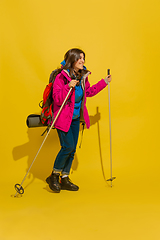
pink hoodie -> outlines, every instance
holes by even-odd
[[[68,72],[64,70],[62,70],[62,72],[58,74],[54,81],[53,92],[54,106],[53,104],[54,114],[54,119],[57,114],[66,96],[70,89],[69,85],[65,83],[67,82],[68,84],[71,80],[71,79]],[[84,120],[86,124],[86,127],[89,128],[90,126],[90,122],[88,112],[86,106],[86,97],[91,97],[95,95],[101,91],[101,90],[107,86],[107,84],[104,79],[101,80],[97,83],[91,87],[90,88],[90,84],[88,80],[88,75],[91,73],[89,72],[85,75],[84,75],[82,80],[83,96],[81,111],[81,115],[80,118]],[[67,133],[69,129],[72,121],[73,111],[74,111],[75,97],[75,89],[73,88],[70,95],[63,108],[54,125],[54,127],[59,129]]]

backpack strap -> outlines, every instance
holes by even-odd
[[[43,108],[43,101],[42,99],[39,103],[39,107],[42,108]]]
[[[82,144],[83,135],[85,124],[85,122],[82,122],[83,129],[82,130],[81,141],[79,147],[80,149]]]
[[[49,124],[45,130],[41,135],[42,136],[47,132],[49,131],[50,126]],[[54,127],[51,129],[56,129]]]

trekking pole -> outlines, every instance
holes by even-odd
[[[52,124],[49,129],[49,130],[44,139],[36,155],[29,168],[24,178],[21,183],[22,184],[15,184],[15,190],[17,191],[15,195],[13,196],[16,197],[17,195],[17,193],[22,194],[24,193],[24,187],[23,189],[22,185],[28,174],[38,155],[41,149],[49,134],[51,130],[54,125],[54,124],[58,117],[68,97],[72,89],[71,87],[70,89],[60,108]]]
[[[111,128],[111,116],[110,101],[110,84],[108,81],[108,95],[109,109],[109,126],[110,140],[110,179],[106,180],[109,181],[111,181],[111,188],[112,186],[112,181],[117,177],[112,177],[112,143]],[[108,69],[108,75],[110,75],[110,69]]]

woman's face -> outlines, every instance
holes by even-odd
[[[84,54],[82,53],[81,52],[80,57],[76,63],[75,61],[73,68],[74,66],[75,71],[80,71],[78,70],[83,69],[84,61],[85,63]]]

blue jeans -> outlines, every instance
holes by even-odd
[[[60,131],[62,130],[57,129],[58,135],[60,140],[61,148],[55,160],[53,170],[55,170],[57,172],[62,172],[60,173],[65,174],[69,175],[69,174],[76,149],[79,133],[80,118],[76,118],[78,119],[73,119],[69,130],[68,132]]]

